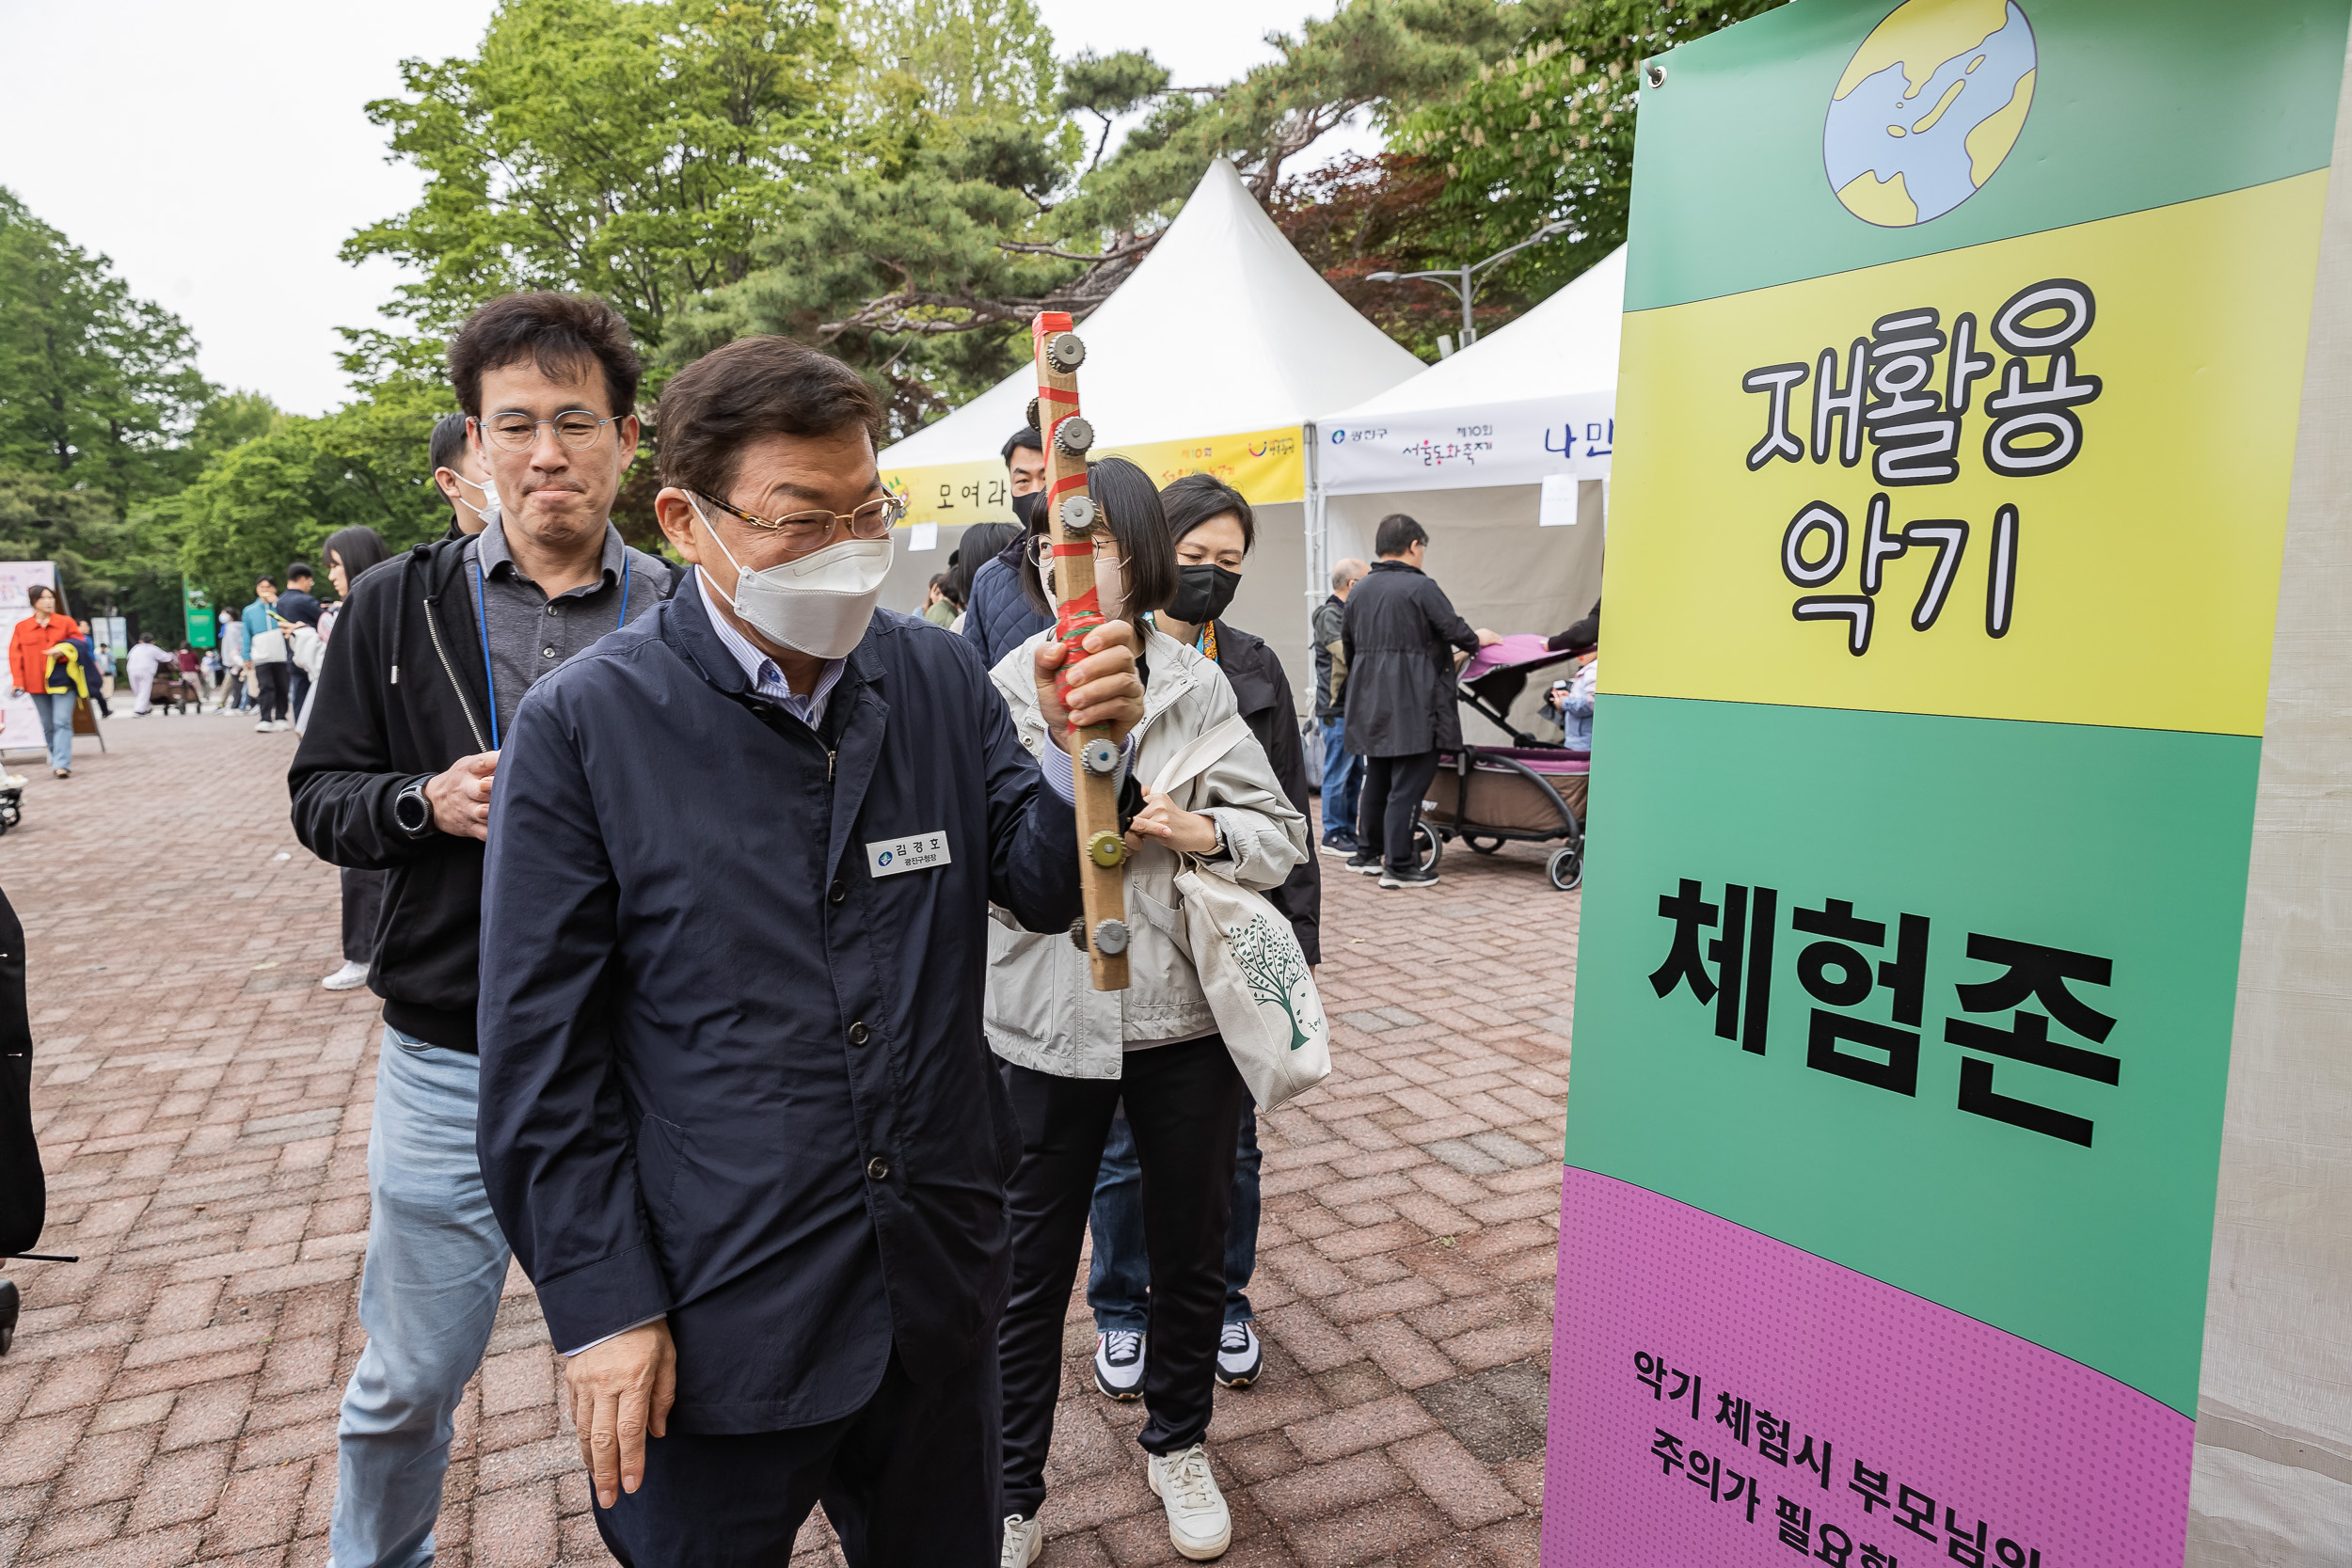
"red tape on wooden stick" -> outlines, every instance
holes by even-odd
[[[1100,608],[1098,588],[1090,586],[1086,592],[1063,602],[1058,609],[1055,633],[1067,651],[1064,663],[1057,674],[1057,692],[1067,707],[1073,667],[1080,657],[1080,642],[1093,628],[1108,624]],[[1082,551],[1057,546],[1055,554],[1074,554]],[[1082,548],[1090,554],[1091,546]]]

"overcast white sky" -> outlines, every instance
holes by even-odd
[[[8,39],[8,87],[0,96],[0,182],[80,245],[110,256],[132,290],[178,312],[197,334],[204,374],[226,386],[262,390],[294,412],[321,413],[345,399],[336,326],[373,325],[398,278],[389,262],[349,267],[336,254],[352,230],[410,206],[421,186],[411,170],[385,163],[383,135],[364,118],[363,103],[397,92],[399,60],[470,53],[493,10],[489,0],[403,0],[389,6],[299,5],[291,0],[222,0],[211,6],[125,0],[97,10],[42,0],[0,0],[0,36]],[[1262,35],[1329,10],[1329,0],[1189,0],[1180,8],[1039,0],[1059,55],[1148,46],[1184,86],[1224,80],[1272,55]]]

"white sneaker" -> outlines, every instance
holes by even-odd
[[[1130,1402],[1140,1398],[1144,1366],[1145,1336],[1139,1333],[1114,1331],[1099,1335],[1094,1360],[1094,1377],[1099,1392],[1115,1401]]]
[[[1214,1478],[1202,1445],[1197,1444],[1174,1454],[1148,1456],[1149,1482],[1164,1502],[1171,1542],[1181,1556],[1191,1560],[1208,1560],[1221,1556],[1231,1543],[1231,1513]]]
[[[1043,1548],[1044,1538],[1041,1522],[1015,1514],[1005,1518],[1000,1568],[1025,1568],[1038,1560]]]
[[[1226,1387],[1245,1387],[1254,1383],[1263,1369],[1263,1348],[1249,1322],[1227,1323],[1221,1334],[1216,1361],[1216,1382]]]
[[[338,970],[322,979],[321,984],[326,990],[340,991],[356,989],[365,984],[369,971],[369,965],[346,960]]]
[[[274,727],[272,721],[264,720],[257,722],[255,726],[256,733],[270,733]]]

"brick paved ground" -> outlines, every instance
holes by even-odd
[[[294,737],[256,735],[242,720],[157,718],[111,725],[112,755],[78,757],[74,779],[30,785],[24,826],[0,840],[0,879],[28,928],[36,1048],[35,1109],[53,1185],[44,1250],[81,1253],[81,1263],[13,1265],[27,1307],[15,1352],[0,1363],[0,1564],[324,1563],[337,1398],[362,1342],[353,1307],[366,1226],[364,1160],[378,1029],[372,996],[317,988],[338,958],[336,876],[293,841],[279,781]],[[1576,895],[1551,892],[1531,850],[1483,859],[1454,848],[1437,890],[1388,894],[1335,870],[1326,908],[1324,993],[1335,1022],[1334,1078],[1263,1121],[1265,1215],[1255,1286],[1268,1369],[1255,1388],[1219,1392],[1211,1447],[1236,1516],[1231,1564],[1534,1565],[1535,1559]],[[462,1416],[438,1538],[446,1564],[602,1562],[572,1441],[552,1402],[558,1378],[532,1295],[517,1275]],[[1100,1401],[1085,1376],[1092,1326],[1075,1299],[1048,1502],[1049,1565],[1175,1561],[1134,1439],[1142,1412]],[[820,1519],[803,1535],[803,1562],[837,1562]]]

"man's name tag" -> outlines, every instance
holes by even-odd
[[[952,859],[946,832],[936,831],[893,839],[869,842],[866,847],[871,877],[878,878],[907,872],[930,869],[950,864]]]

